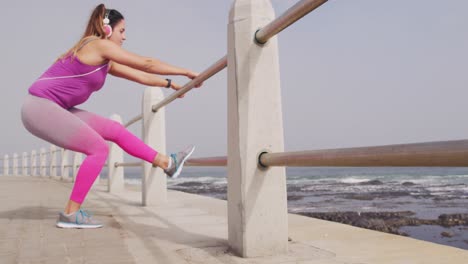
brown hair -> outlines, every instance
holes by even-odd
[[[104,28],[103,20],[106,14],[106,9],[104,4],[99,4],[93,11],[89,19],[84,33],[79,41],[75,45],[59,58],[59,60],[69,55],[75,57],[77,52],[84,42],[91,38],[95,38],[106,39],[106,34]],[[113,9],[109,9],[108,12],[109,12],[108,17],[110,21],[109,25],[113,27],[121,20],[124,18],[121,13]]]

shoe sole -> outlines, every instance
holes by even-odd
[[[56,227],[68,229],[73,229],[71,228],[80,229],[91,229],[100,228],[104,226],[102,225],[94,225],[82,224],[68,223],[62,222],[58,222],[56,225]]]
[[[179,166],[175,173],[170,177],[172,178],[177,178],[179,175],[186,160],[191,156],[195,149],[195,147],[193,147],[191,151],[186,155],[182,161],[181,161]]]

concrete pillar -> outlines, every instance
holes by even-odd
[[[164,98],[163,92],[159,89],[152,87],[147,87],[145,90],[142,105],[143,122],[142,123],[142,137],[145,143],[155,149],[160,153],[166,154],[165,120],[165,112],[164,108],[158,110],[156,113],[152,112],[152,105],[156,104],[163,100]],[[142,203],[144,206],[149,205],[155,205],[165,203],[167,199],[167,181],[165,173],[159,168],[153,167],[151,163],[145,162],[144,165],[144,172],[142,182]]]
[[[23,176],[27,176],[28,174],[27,166],[28,162],[27,160],[28,156],[27,158],[27,154],[28,153],[24,152],[22,154],[22,158],[21,175]]]
[[[46,153],[45,148],[41,148],[40,150],[39,157],[39,169],[40,175],[41,177],[45,177],[47,172],[46,171],[47,167],[46,166]]]
[[[124,154],[122,149],[115,143],[111,142],[110,144],[108,160],[108,191],[112,193],[117,193],[123,191],[125,187],[124,180],[124,167],[115,167],[115,163],[122,163],[124,159]],[[115,114],[109,118],[121,124],[122,124],[122,120],[120,116]]]
[[[70,169],[69,154],[68,156],[69,150],[63,149],[61,149],[61,166],[60,164],[61,172],[61,179],[64,180],[68,180],[70,179],[69,175]]]
[[[73,157],[72,174],[73,176],[72,181],[74,182],[76,181],[76,177],[79,170],[79,168],[82,162],[82,153],[76,152],[75,151]]]
[[[57,175],[57,147],[53,145],[51,145],[50,148],[50,165],[49,169],[50,175],[48,176],[52,177],[56,177]]]
[[[18,155],[19,154],[15,153],[13,155],[13,174],[11,175],[15,176],[18,176]]]
[[[32,150],[31,152],[30,169],[31,176],[37,176],[37,155],[36,150]]]
[[[3,174],[4,176],[8,176],[9,174],[9,157],[8,155],[4,155],[3,168]]]
[[[274,255],[286,253],[288,248],[288,230],[286,180],[284,167],[262,169],[258,164],[258,157],[261,152],[284,152],[284,143],[277,40],[275,36],[262,46],[254,43],[254,35],[257,30],[274,19],[274,12],[269,0],[235,0],[231,9],[228,28],[228,241],[232,250],[243,257],[252,257]]]

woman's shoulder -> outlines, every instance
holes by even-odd
[[[111,48],[112,47],[114,43],[113,42],[109,40],[96,37],[86,37],[88,38],[83,38],[77,50],[77,54],[78,53],[83,50],[85,53],[91,51],[101,53],[106,50]]]
[[[89,43],[91,43],[95,44],[100,42],[104,40],[96,36],[90,36],[82,38],[80,42],[79,49],[83,48],[83,47]]]

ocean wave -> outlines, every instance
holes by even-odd
[[[349,177],[351,178],[347,178],[339,180],[340,183],[351,184],[357,184],[371,181],[373,179],[367,178],[361,178]]]

